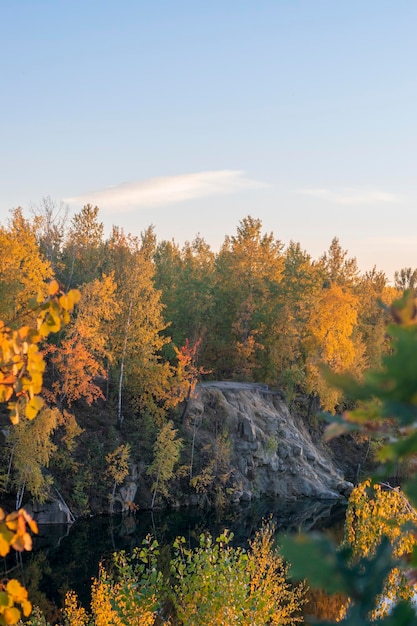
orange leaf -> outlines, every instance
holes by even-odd
[[[29,526],[32,531],[33,532],[37,534],[38,532],[38,527],[36,521],[23,509],[21,509],[22,514],[26,522]]]
[[[49,296],[53,296],[57,295],[60,289],[59,290],[59,285],[58,281],[54,280],[53,280],[49,283],[48,288],[48,294]]]

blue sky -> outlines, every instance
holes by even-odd
[[[21,206],[27,210],[46,196],[67,202],[73,212],[87,202],[97,203],[107,232],[113,223],[136,235],[153,223],[158,239],[174,239],[180,244],[200,233],[215,250],[247,214],[261,219],[264,227],[284,243],[297,240],[315,259],[325,251],[335,235],[365,271],[375,265],[391,278],[395,269],[417,265],[417,184],[416,180],[417,116],[416,41],[417,3],[413,0],[194,0],[190,1],[90,0],[18,0],[0,3],[0,64],[2,80],[0,162],[0,222],[6,222],[10,208]]]

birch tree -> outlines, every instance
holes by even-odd
[[[163,317],[163,306],[160,292],[154,286],[154,266],[147,250],[142,250],[140,240],[115,228],[106,244],[106,252],[109,265],[113,270],[117,286],[116,294],[120,309],[118,316],[117,332],[112,338],[112,352],[117,370],[118,388],[118,423],[122,424],[124,419],[122,401],[124,390],[128,390],[133,405],[137,410],[146,409],[155,417],[163,415],[164,407],[170,402],[173,373],[172,367],[167,361],[163,361],[161,353],[163,347],[169,340],[163,333],[167,326]]]
[[[158,492],[164,496],[168,496],[167,484],[174,474],[174,469],[179,459],[182,443],[182,439],[176,439],[177,431],[173,426],[172,420],[162,426],[159,432],[154,445],[154,458],[152,463],[148,469],[148,474],[153,476],[154,480],[151,488],[153,493],[151,507],[153,510],[156,498]]]

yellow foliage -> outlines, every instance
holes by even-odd
[[[78,601],[76,593],[73,591],[68,591],[65,597],[64,610],[65,625],[70,626],[88,626],[89,622],[89,617],[84,608],[78,605]]]
[[[417,542],[415,531],[417,520],[417,514],[399,488],[389,489],[377,484],[372,485],[369,479],[354,489],[350,496],[345,525],[345,543],[351,547],[354,560],[364,557],[372,556],[383,537],[387,536],[392,545],[394,558],[404,557],[410,554]],[[379,617],[387,613],[389,601],[397,601],[401,599],[410,599],[413,595],[415,587],[409,584],[404,575],[405,574],[395,567],[390,573],[385,583],[384,591],[374,612],[373,617]]]
[[[282,243],[274,238],[273,233],[262,234],[262,224],[260,220],[248,216],[240,222],[236,235],[226,239],[218,257],[229,271],[229,277],[235,286],[239,285],[240,289],[250,294],[259,294],[267,291],[267,284],[280,281],[284,267],[284,258],[282,252]]]
[[[47,287],[46,283],[52,276],[51,264],[40,254],[36,237],[36,220],[33,225],[23,217],[22,211],[19,207],[13,212],[7,228],[0,226],[0,316],[8,319],[23,315],[26,321],[33,318],[33,314],[28,315],[27,306],[28,300],[40,293],[43,300],[47,295]]]
[[[159,432],[154,445],[154,458],[152,463],[148,468],[147,473],[156,477],[152,486],[153,494],[152,502],[151,506],[153,507],[155,500],[157,491],[166,496],[168,495],[167,484],[174,475],[174,468],[179,459],[182,445],[182,439],[176,438],[177,430],[173,428],[173,421],[169,421],[162,426]]]
[[[109,593],[109,586],[108,575],[104,568],[100,566],[99,579],[94,579],[91,590],[92,594],[91,608],[94,616],[95,626],[123,626],[123,622],[119,618],[116,611],[112,607],[110,599],[115,597]]]
[[[393,286],[387,285],[384,289],[382,296],[382,302],[386,305],[390,306],[395,301],[401,297],[401,291]]]
[[[121,444],[116,450],[106,455],[106,461],[108,465],[106,472],[117,484],[121,484],[128,474],[129,472],[129,459],[130,449],[129,444]]]
[[[349,602],[346,594],[338,593],[329,594],[322,590],[314,589],[308,589],[306,599],[306,604],[304,608],[304,613],[307,617],[312,616],[317,620],[322,620],[338,622],[342,621],[346,615]]]
[[[133,624],[140,626],[152,626],[155,622],[155,611],[151,608],[157,603],[155,595],[142,600],[138,591],[136,582],[128,580],[126,585],[124,581],[116,582],[111,580],[105,569],[101,565],[100,569],[99,578],[93,581],[92,590],[92,601],[91,605],[95,626],[129,626]]]
[[[354,362],[355,352],[352,335],[357,319],[358,300],[353,294],[342,290],[339,286],[334,284],[328,289],[323,290],[310,319],[310,329],[313,340],[314,346],[320,346],[321,354],[321,359],[336,371],[342,371],[346,369]]]
[[[287,569],[282,558],[273,546],[273,542],[275,530],[273,524],[265,524],[250,544],[247,566],[250,573],[249,596],[253,598],[251,610],[248,614],[249,619],[248,624],[270,624],[274,626],[281,626],[303,621],[297,613],[304,602],[305,588],[303,584],[293,587],[286,581]],[[253,611],[256,615],[256,622],[251,621]]]
[[[13,450],[13,457],[14,479],[19,488],[23,484],[37,500],[44,501],[49,492],[50,477],[44,474],[43,468],[48,467],[50,459],[57,448],[51,439],[51,435],[56,428],[60,415],[57,408],[42,408],[36,420],[31,421],[23,416],[9,435],[9,440]]]
[[[354,558],[367,556],[373,553],[383,536],[387,536],[393,545],[394,557],[400,557],[410,553],[416,542],[413,531],[403,529],[404,524],[409,523],[415,525],[417,521],[417,515],[405,497],[398,488],[388,490],[377,484],[372,485],[369,479],[355,488],[350,496],[345,525],[345,540],[353,549]]]
[[[0,624],[16,624],[20,618],[22,612],[25,617],[29,616],[32,610],[32,606],[28,598],[27,590],[15,579],[11,579],[6,582],[4,581],[0,582]],[[17,608],[14,604],[19,604],[21,608]]]
[[[88,351],[92,353],[96,358],[102,359],[107,358],[111,360],[113,356],[109,347],[110,324],[113,323],[120,311],[120,305],[116,297],[116,291],[117,287],[113,272],[108,275],[104,274],[101,279],[97,279],[83,286],[81,290],[82,298],[81,302],[78,308],[76,319],[69,329],[67,334],[71,336],[75,334],[79,336]]]
[[[104,371],[100,364],[86,348],[82,340],[78,335],[63,339],[60,347],[49,345],[47,351],[51,357],[58,379],[54,381],[51,391],[45,393],[49,399],[61,406],[65,400],[69,407],[78,399],[82,398],[90,405],[99,398],[104,397],[100,388],[94,381],[96,377],[104,375]]]
[[[112,275],[104,275],[101,279],[97,279],[81,287],[82,298],[76,315],[67,328],[65,338],[59,345],[48,345],[47,351],[53,364],[56,378],[49,389],[45,393],[47,399],[62,406],[66,403],[69,407],[78,399],[83,398],[89,405],[100,398],[104,398],[102,390],[96,382],[100,377],[104,379],[106,375],[106,367],[111,359],[109,335],[109,325],[114,319],[118,312],[118,304],[114,294],[116,286]],[[61,296],[60,302],[71,302],[70,293]]]
[[[31,306],[36,313],[36,326],[25,325],[13,331],[0,320],[0,402],[7,402],[11,422],[15,425],[19,424],[20,415],[24,413],[25,419],[32,420],[44,406],[43,399],[37,394],[41,393],[45,363],[38,346],[42,339],[50,333],[61,329],[62,325],[68,323],[71,310],[79,299],[80,293],[74,290],[65,295],[61,293],[57,282],[53,281],[49,284],[47,297],[41,293]],[[6,556],[12,548],[18,551],[31,550],[32,540],[26,526],[37,533],[37,525],[27,513],[22,509],[7,515],[0,508],[0,556]],[[26,590],[15,579],[0,582],[0,624],[16,624],[21,616],[21,611],[26,618],[31,612],[32,606],[28,599]],[[20,212],[16,211],[14,226],[18,229],[16,235],[21,238],[25,225]],[[44,411],[52,418],[52,424],[57,423],[53,411]],[[4,229],[0,229],[0,244],[6,235]],[[44,438],[40,436],[35,439],[35,443],[44,442]],[[38,430],[37,425],[31,429],[32,437]],[[20,434],[25,431],[25,424],[20,424]],[[27,276],[31,275],[29,270],[37,271],[36,267],[28,268]],[[16,603],[21,605],[21,610],[16,607]],[[45,454],[45,446],[41,449]],[[0,263],[5,263],[2,257]],[[27,460],[32,460],[29,454]]]
[[[302,621],[300,610],[304,600],[305,590],[303,585],[293,586],[286,580],[287,570],[282,558],[273,546],[274,525],[266,523],[257,534],[247,553],[243,549],[230,546],[231,535],[226,531],[213,542],[211,537],[200,536],[200,547],[195,550],[186,549],[184,538],[176,540],[177,558],[171,563],[177,582],[174,600],[178,624],[200,626],[222,626],[235,623],[240,626],[292,625]]]
[[[45,363],[39,348],[40,341],[51,332],[56,332],[69,321],[70,312],[79,298],[79,292],[75,290],[70,292],[62,303],[58,283],[53,280],[49,287],[49,295],[46,300],[39,296],[32,307],[37,311],[37,327],[23,326],[17,330],[13,330],[0,321],[0,402],[8,402],[9,415],[12,423],[17,424],[22,413],[29,419],[33,419],[43,406],[43,399],[39,396],[42,386]]]
[[[340,397],[341,393],[328,385],[322,373],[322,367],[325,366],[337,373],[348,371],[360,372],[363,366],[364,347],[359,336],[355,335],[359,303],[357,298],[352,294],[336,284],[332,284],[329,288],[322,291],[313,308],[307,326],[307,332],[306,347],[308,352],[307,365],[308,390],[319,395],[326,410],[333,410]]]

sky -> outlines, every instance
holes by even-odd
[[[173,239],[180,245],[200,235],[217,251],[227,235],[235,234],[240,221],[249,215],[262,221],[263,229],[287,245],[293,239],[316,259],[326,251],[335,236],[364,272],[375,266],[392,280],[395,269],[417,266],[417,75],[417,2],[410,0],[187,0],[16,0],[0,2],[0,69],[1,73],[0,126],[0,224],[6,224],[12,209],[20,205],[27,214],[46,197],[69,205],[71,215],[89,202],[100,207],[100,217],[108,234],[113,224],[137,235],[153,224],[158,240]]]

